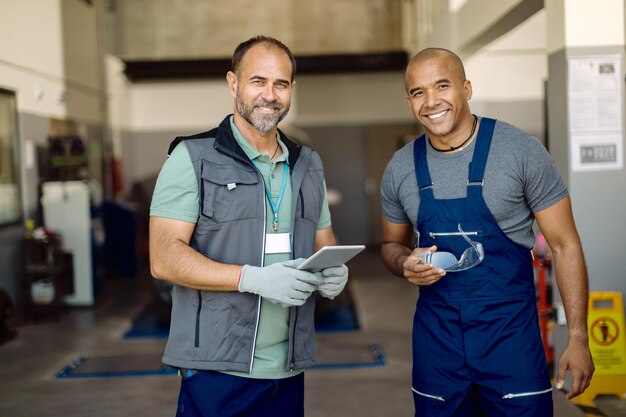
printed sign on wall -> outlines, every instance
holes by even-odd
[[[622,70],[621,59],[619,55],[606,55],[602,56],[574,57],[568,59],[568,112],[572,171],[593,171],[623,169],[623,132],[622,119],[624,112]]]

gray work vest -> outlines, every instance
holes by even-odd
[[[191,136],[176,138],[170,146],[170,153],[180,141],[185,140],[199,184],[200,215],[189,246],[216,262],[263,266],[266,219],[267,214],[263,178],[238,144],[232,134],[229,115],[215,130]],[[172,307],[170,331],[163,359],[164,364],[180,368],[226,371],[250,372],[252,367],[261,300],[260,296],[248,293],[204,291],[174,285],[172,292]],[[307,257],[314,252],[317,226],[324,198],[324,182],[322,162],[318,154],[307,147],[298,145],[291,141],[281,132],[281,138],[289,150],[288,162],[291,173],[293,216],[292,245],[294,258]],[[316,351],[314,328],[314,295],[302,307],[290,307],[288,362],[285,370],[305,368],[315,363]]]

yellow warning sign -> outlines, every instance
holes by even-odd
[[[595,367],[595,372],[589,386],[584,393],[573,399],[574,404],[595,407],[594,399],[600,395],[611,395],[620,398],[626,398],[626,345],[624,321],[624,312],[622,292],[592,292],[589,296],[588,321],[589,343]]]
[[[626,340],[624,336],[624,314],[622,294],[615,292],[591,292],[589,300],[589,334],[590,348],[596,369],[595,376],[602,375],[626,375]]]
[[[601,317],[594,321],[590,326],[590,333],[593,341],[602,346],[607,346],[611,345],[617,341],[619,334],[619,326],[616,321],[609,317]]]

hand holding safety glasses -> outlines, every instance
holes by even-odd
[[[458,224],[458,229],[462,237],[469,243],[470,247],[465,250],[458,260],[455,255],[449,252],[440,252],[424,251],[420,253],[420,258],[423,263],[431,264],[436,268],[441,268],[448,272],[460,272],[471,268],[479,264],[484,258],[484,250],[481,243],[472,241],[462,229],[460,224]]]

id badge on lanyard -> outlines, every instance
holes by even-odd
[[[265,239],[265,254],[271,254],[292,253],[291,244],[290,233],[267,233]]]

